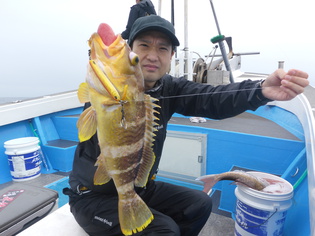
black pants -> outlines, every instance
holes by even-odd
[[[152,181],[145,190],[142,190],[139,194],[147,204],[154,216],[154,220],[142,231],[133,235],[138,236],[139,235],[156,236],[160,235],[175,236],[184,235],[191,236],[198,235],[206,222],[211,212],[212,206],[212,202],[210,197],[202,191],[195,190],[162,182],[158,182]],[[118,213],[118,197],[112,194],[112,196],[94,192],[90,192],[82,195],[71,194],[69,203],[71,207],[71,211],[79,225],[90,235],[115,236],[122,235],[119,224]]]

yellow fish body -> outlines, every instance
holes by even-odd
[[[78,91],[78,97],[81,102],[90,102],[91,106],[82,113],[77,123],[80,142],[88,140],[97,132],[101,152],[96,163],[97,169],[94,176],[94,185],[102,185],[113,179],[119,196],[118,211],[121,230],[125,236],[141,231],[149,225],[153,219],[153,215],[147,206],[134,190],[134,186],[142,187],[146,185],[150,171],[155,160],[155,156],[152,149],[154,127],[154,106],[154,99],[144,93],[144,81],[140,67],[138,63],[139,60],[119,34],[116,36],[108,25],[101,24],[97,33],[92,34],[89,40],[90,52],[90,59],[87,72],[86,82],[81,84]]]

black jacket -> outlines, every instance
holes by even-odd
[[[128,20],[126,28],[126,30],[121,33],[121,35],[124,39],[128,39],[129,37],[130,31],[133,24],[139,17],[142,17],[148,15],[152,15],[152,14],[156,15],[156,11],[155,11],[153,3],[149,0],[144,0],[139,3],[132,6],[130,11]]]
[[[270,101],[262,95],[259,81],[252,81],[248,80],[240,83],[236,83],[214,87],[210,85],[195,83],[182,78],[175,78],[169,75],[165,75],[156,85],[154,88],[145,92],[151,96],[159,99],[158,104],[160,106],[158,118],[159,118],[155,140],[153,148],[156,155],[156,160],[150,174],[150,178],[156,172],[159,164],[166,135],[167,123],[175,112],[187,116],[195,116],[206,117],[214,119],[221,119],[231,117],[239,114],[247,110],[254,110]],[[105,185],[97,186],[93,184],[93,179],[96,168],[94,165],[100,152],[96,134],[90,140],[78,144],[74,158],[73,169],[70,175],[70,185],[73,190],[76,190],[78,185],[84,186],[92,190],[107,193],[115,193],[116,191],[112,180]]]

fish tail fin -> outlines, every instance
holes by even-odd
[[[154,217],[152,213],[148,207],[142,199],[135,193],[133,198],[130,200],[127,199],[119,200],[119,210],[120,226],[122,231],[124,235],[131,235],[135,233],[140,232],[146,228],[152,221]]]
[[[212,188],[218,181],[218,178],[217,180],[216,175],[207,175],[199,177],[195,180],[198,180],[204,182],[204,187],[203,192],[207,193],[208,194]]]

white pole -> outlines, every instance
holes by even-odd
[[[159,0],[158,3],[158,15],[161,16],[162,0]]]
[[[188,38],[188,0],[185,0],[184,3],[184,42],[185,60],[185,78],[188,79],[187,75],[188,73],[188,67],[192,65],[190,65],[188,64],[189,60],[188,59],[189,55]]]

